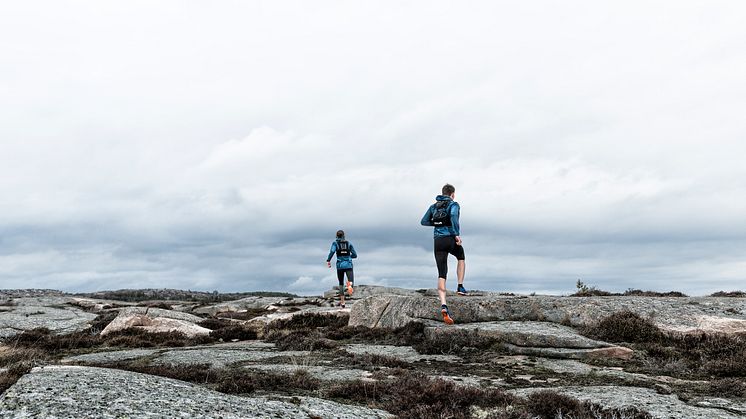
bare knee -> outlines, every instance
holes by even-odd
[[[438,285],[438,291],[442,291],[445,292],[446,290],[445,281],[443,280],[439,280]]]

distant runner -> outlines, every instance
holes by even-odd
[[[347,276],[346,290],[351,298],[353,291],[354,276],[352,259],[357,258],[357,254],[352,244],[345,240],[345,234],[343,230],[339,230],[336,234],[336,240],[332,244],[327,259],[327,266],[331,269],[331,259],[336,254],[337,259],[336,264],[338,281],[339,283],[340,307],[345,308],[345,288],[343,285],[345,273]]]
[[[436,196],[436,203],[430,206],[421,220],[421,225],[434,227],[434,254],[438,271],[438,292],[441,303],[441,313],[446,324],[453,324],[454,320],[449,311],[446,302],[446,282],[448,270],[448,254],[454,255],[457,259],[457,276],[458,280],[457,295],[469,295],[463,285],[465,272],[465,257],[460,236],[460,228],[459,224],[460,206],[455,200],[455,187],[447,183],[442,189],[442,195]]]

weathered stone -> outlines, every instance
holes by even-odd
[[[662,395],[651,389],[635,387],[609,386],[565,387],[552,387],[550,390],[582,400],[587,400],[608,408],[636,407],[648,412],[655,418],[666,419],[679,418],[718,419],[742,418],[740,414],[731,413],[722,409],[692,406],[681,401],[674,395]],[[547,388],[526,388],[522,389],[510,390],[511,393],[524,397],[533,393]]]
[[[454,355],[429,355],[419,354],[416,350],[409,346],[378,345],[360,344],[350,344],[344,346],[342,349],[349,353],[361,355],[373,355],[386,356],[398,359],[402,361],[411,363],[418,362],[460,362],[461,358]]]
[[[589,349],[558,348],[542,347],[525,347],[508,344],[504,344],[503,347],[513,354],[569,359],[587,360],[602,359],[617,359],[628,360],[633,356],[634,351],[628,348],[622,347],[612,347]]]
[[[415,296],[421,295],[425,290],[420,291],[402,288],[371,285],[359,285],[354,287],[353,297],[347,296],[346,299],[358,300],[372,296],[381,295],[392,295]],[[328,300],[333,300],[338,298],[338,287],[336,286],[331,290],[324,292],[324,298]]]
[[[151,356],[159,352],[157,349],[130,349],[132,350],[115,351],[99,352],[79,355],[66,358],[61,361],[63,363],[75,363],[98,364],[107,364],[133,360]]]
[[[299,364],[254,364],[247,365],[243,368],[255,370],[270,372],[277,374],[291,374],[300,371],[305,371],[315,378],[324,381],[348,381],[361,379],[362,380],[370,380],[371,373],[365,370],[350,368],[346,368],[342,366],[326,366],[318,365],[310,366]]]
[[[102,311],[124,307],[135,306],[136,303],[108,300],[100,300],[88,298],[79,298],[77,297],[70,300],[69,304],[76,306],[88,311],[98,313]]]
[[[382,295],[369,297],[359,301],[351,308],[349,326],[355,326],[378,327],[387,327],[392,328],[401,327],[413,321],[418,321],[422,319],[428,319],[437,320],[437,316],[432,312],[430,317],[418,317],[418,315],[427,315],[427,311],[421,308],[432,306],[434,300],[419,296]],[[439,310],[436,314],[440,315]]]
[[[303,358],[311,354],[307,351],[277,351],[272,344],[268,344],[261,342],[237,342],[239,343],[186,348],[180,348],[164,351],[151,361],[154,364],[185,365],[211,364],[216,367],[221,367],[240,362],[257,362],[281,356]]]
[[[155,308],[139,307],[130,307],[120,311],[119,315],[100,333],[104,336],[110,333],[131,328],[135,328],[147,331],[152,333],[167,332],[178,332],[190,337],[201,335],[208,335],[211,330],[194,324],[204,320],[191,314],[175,311]]]
[[[432,339],[437,339],[443,336],[464,331],[470,332],[482,337],[494,339],[498,341],[524,347],[570,348],[575,349],[588,349],[609,347],[614,345],[588,338],[579,334],[572,328],[554,323],[529,321],[501,321],[474,323],[466,323],[449,326],[439,322],[426,321],[425,324],[429,326],[425,330],[426,336]]]
[[[315,314],[332,317],[345,317],[350,315],[350,308],[343,309],[334,307],[311,307],[299,311],[282,313],[272,313],[257,317],[247,321],[243,324],[248,328],[254,330],[260,334],[263,332],[264,328],[277,322],[286,321],[291,319],[296,316],[308,314]]]
[[[274,310],[280,307],[291,307],[295,306],[302,307],[308,307],[328,305],[328,302],[318,297],[255,297],[251,297],[205,306],[194,309],[193,312],[199,314],[207,314],[215,317],[218,313],[235,312],[244,312],[248,310]]]
[[[290,418],[307,419],[311,417],[362,418],[385,418],[392,417],[388,413],[363,407],[344,405],[334,402],[310,398],[298,398],[295,403],[273,400],[261,397],[251,398],[223,394],[181,381],[120,370],[89,367],[65,366],[55,366],[34,369],[4,393],[0,402],[0,417],[14,418],[37,417],[76,418],[90,417],[103,418],[138,417],[165,418],[172,417],[273,418]]]
[[[579,326],[591,324],[602,318],[617,312],[628,310],[650,318],[662,329],[690,332],[699,331],[716,331],[728,333],[742,333],[746,331],[746,299],[718,297],[573,297],[543,296],[505,296],[488,294],[483,296],[457,297],[448,299],[449,308],[457,324],[481,322],[515,320],[522,321],[535,320]],[[400,327],[411,321],[440,320],[440,304],[436,297],[391,295],[377,295],[360,300],[351,309],[350,325],[359,325],[371,327]]]
[[[690,404],[700,407],[722,409],[730,412],[737,413],[742,417],[746,417],[746,401],[742,400],[733,400],[722,398],[713,397],[707,398],[702,397],[689,400]]]
[[[6,301],[0,308],[0,338],[10,337],[28,330],[39,328],[46,328],[57,334],[70,333],[86,329],[90,321],[94,319],[96,315],[69,305],[71,299],[66,297],[51,296],[49,297],[40,297],[18,298]]]

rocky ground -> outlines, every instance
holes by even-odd
[[[334,306],[334,291],[318,297],[257,295],[228,301],[218,296],[180,300],[145,300],[112,294],[81,297],[48,290],[0,291],[0,417],[75,417],[372,418],[387,417],[566,418],[733,418],[746,416],[746,298],[618,296],[594,297],[521,296],[481,293],[466,297],[450,296],[449,305],[458,324],[448,327],[441,322],[434,291],[360,286],[345,310]],[[159,293],[139,293],[151,297]]]

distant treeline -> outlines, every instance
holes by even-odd
[[[153,300],[168,300],[183,301],[206,302],[220,302],[236,300],[252,296],[261,297],[284,297],[293,298],[298,296],[294,294],[282,292],[275,292],[259,291],[235,293],[220,293],[217,291],[210,292],[170,289],[121,289],[123,290],[106,291],[102,291],[90,293],[79,293],[74,295],[87,298],[104,299],[131,302],[137,302]]]

